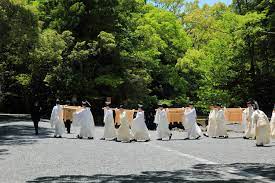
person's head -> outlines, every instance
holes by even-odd
[[[71,105],[71,104],[70,100],[66,100],[65,104],[66,102],[66,105]]]
[[[158,108],[162,110],[164,108],[163,104],[160,104],[159,102],[158,107]]]
[[[139,104],[138,105],[138,111],[143,111],[143,105]]]
[[[253,102],[252,106],[254,110],[258,110],[259,108],[259,106],[257,102],[258,101],[254,101],[254,104]]]
[[[210,104],[209,109],[213,110],[215,108],[213,104]]]
[[[119,107],[120,112],[121,111],[124,111],[124,105],[121,104]]]
[[[218,102],[215,106],[216,109],[220,110],[222,107],[223,106],[219,103]]]
[[[189,102],[188,105],[189,108],[193,108],[194,105],[193,102]]]
[[[105,107],[107,108],[111,108],[110,107],[111,102],[107,101],[105,103]]]
[[[85,107],[91,107],[91,104],[86,100],[87,101],[82,101],[82,106]]]
[[[59,105],[60,103],[60,101],[57,97],[56,102],[56,104]]]
[[[252,102],[250,101],[247,102],[247,107],[252,107]]]
[[[86,101],[82,101],[82,107],[85,107],[86,105]]]

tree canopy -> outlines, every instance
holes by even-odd
[[[205,5],[200,7],[198,1],[172,0],[88,0],[1,0],[0,5],[0,78],[1,83],[0,94],[1,108],[15,112],[28,112],[32,100],[39,100],[47,109],[57,97],[64,101],[75,96],[80,100],[87,99],[95,102],[111,96],[115,104],[124,103],[132,107],[142,102],[147,108],[154,106],[160,101],[169,105],[184,105],[189,101],[193,101],[202,112],[206,112],[210,104],[219,102],[226,106],[244,106],[245,101],[251,98],[258,100],[263,109],[271,111],[274,102],[275,74],[275,2],[268,0],[235,1],[229,6],[222,3],[217,3],[213,6]],[[8,107],[12,105],[22,105],[23,107]]]

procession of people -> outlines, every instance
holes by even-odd
[[[149,142],[151,139],[145,120],[145,116],[143,108],[143,105],[139,104],[137,110],[133,110],[136,114],[131,123],[130,122],[124,106],[120,104],[119,108],[111,108],[110,106],[111,102],[105,102],[106,106],[102,108],[104,112],[103,122],[104,124],[104,132],[101,140],[113,140],[119,142]],[[228,138],[227,128],[224,110],[221,104],[211,105],[208,120],[208,124],[206,128],[206,133],[203,133],[197,122],[197,118],[196,109],[191,101],[186,108],[182,108],[184,112],[182,113],[183,125],[187,133],[185,140],[191,139],[198,140],[204,136],[212,138]],[[256,140],[256,146],[263,146],[270,143],[270,139],[275,137],[275,105],[270,122],[265,113],[259,109],[259,104],[255,101],[247,101],[247,108],[243,110],[242,118],[245,125],[244,136],[242,138]],[[95,124],[89,101],[82,101],[82,107],[77,111],[72,114],[72,125],[81,128],[76,138],[83,139],[81,138],[94,139],[95,137]],[[172,131],[169,129],[168,110],[160,103],[155,113],[154,122],[156,125],[157,140],[171,140],[172,136]],[[62,136],[65,131],[65,125],[67,120],[63,120],[63,108],[60,104],[59,98],[57,99],[52,111],[50,121],[51,126],[55,129],[54,137],[62,138]],[[115,128],[114,112],[119,113],[118,119],[120,124],[118,129]]]

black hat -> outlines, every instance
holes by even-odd
[[[60,104],[60,101],[57,97],[56,102],[56,104]]]
[[[125,106],[121,104],[119,107],[121,109],[125,108],[123,107]]]
[[[221,103],[217,103],[216,106],[221,107],[222,107],[222,104]]]

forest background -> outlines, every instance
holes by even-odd
[[[200,114],[207,114],[209,104],[221,103],[227,107],[244,107],[247,100],[252,98],[258,101],[261,109],[270,114],[275,100],[275,4],[274,0],[234,0],[229,6],[222,3],[200,6],[198,0],[193,1],[179,0],[6,0],[0,0],[0,111],[15,113],[28,113],[34,101],[39,100],[45,115],[49,114],[56,98],[60,98],[63,102],[74,97],[79,101],[84,100],[90,101],[95,116],[101,116],[104,103],[107,97],[112,97],[112,102],[114,106],[124,103],[128,108],[136,108],[138,103],[142,103],[147,111],[154,111],[158,101],[172,107],[185,106],[189,101],[193,101]]]

